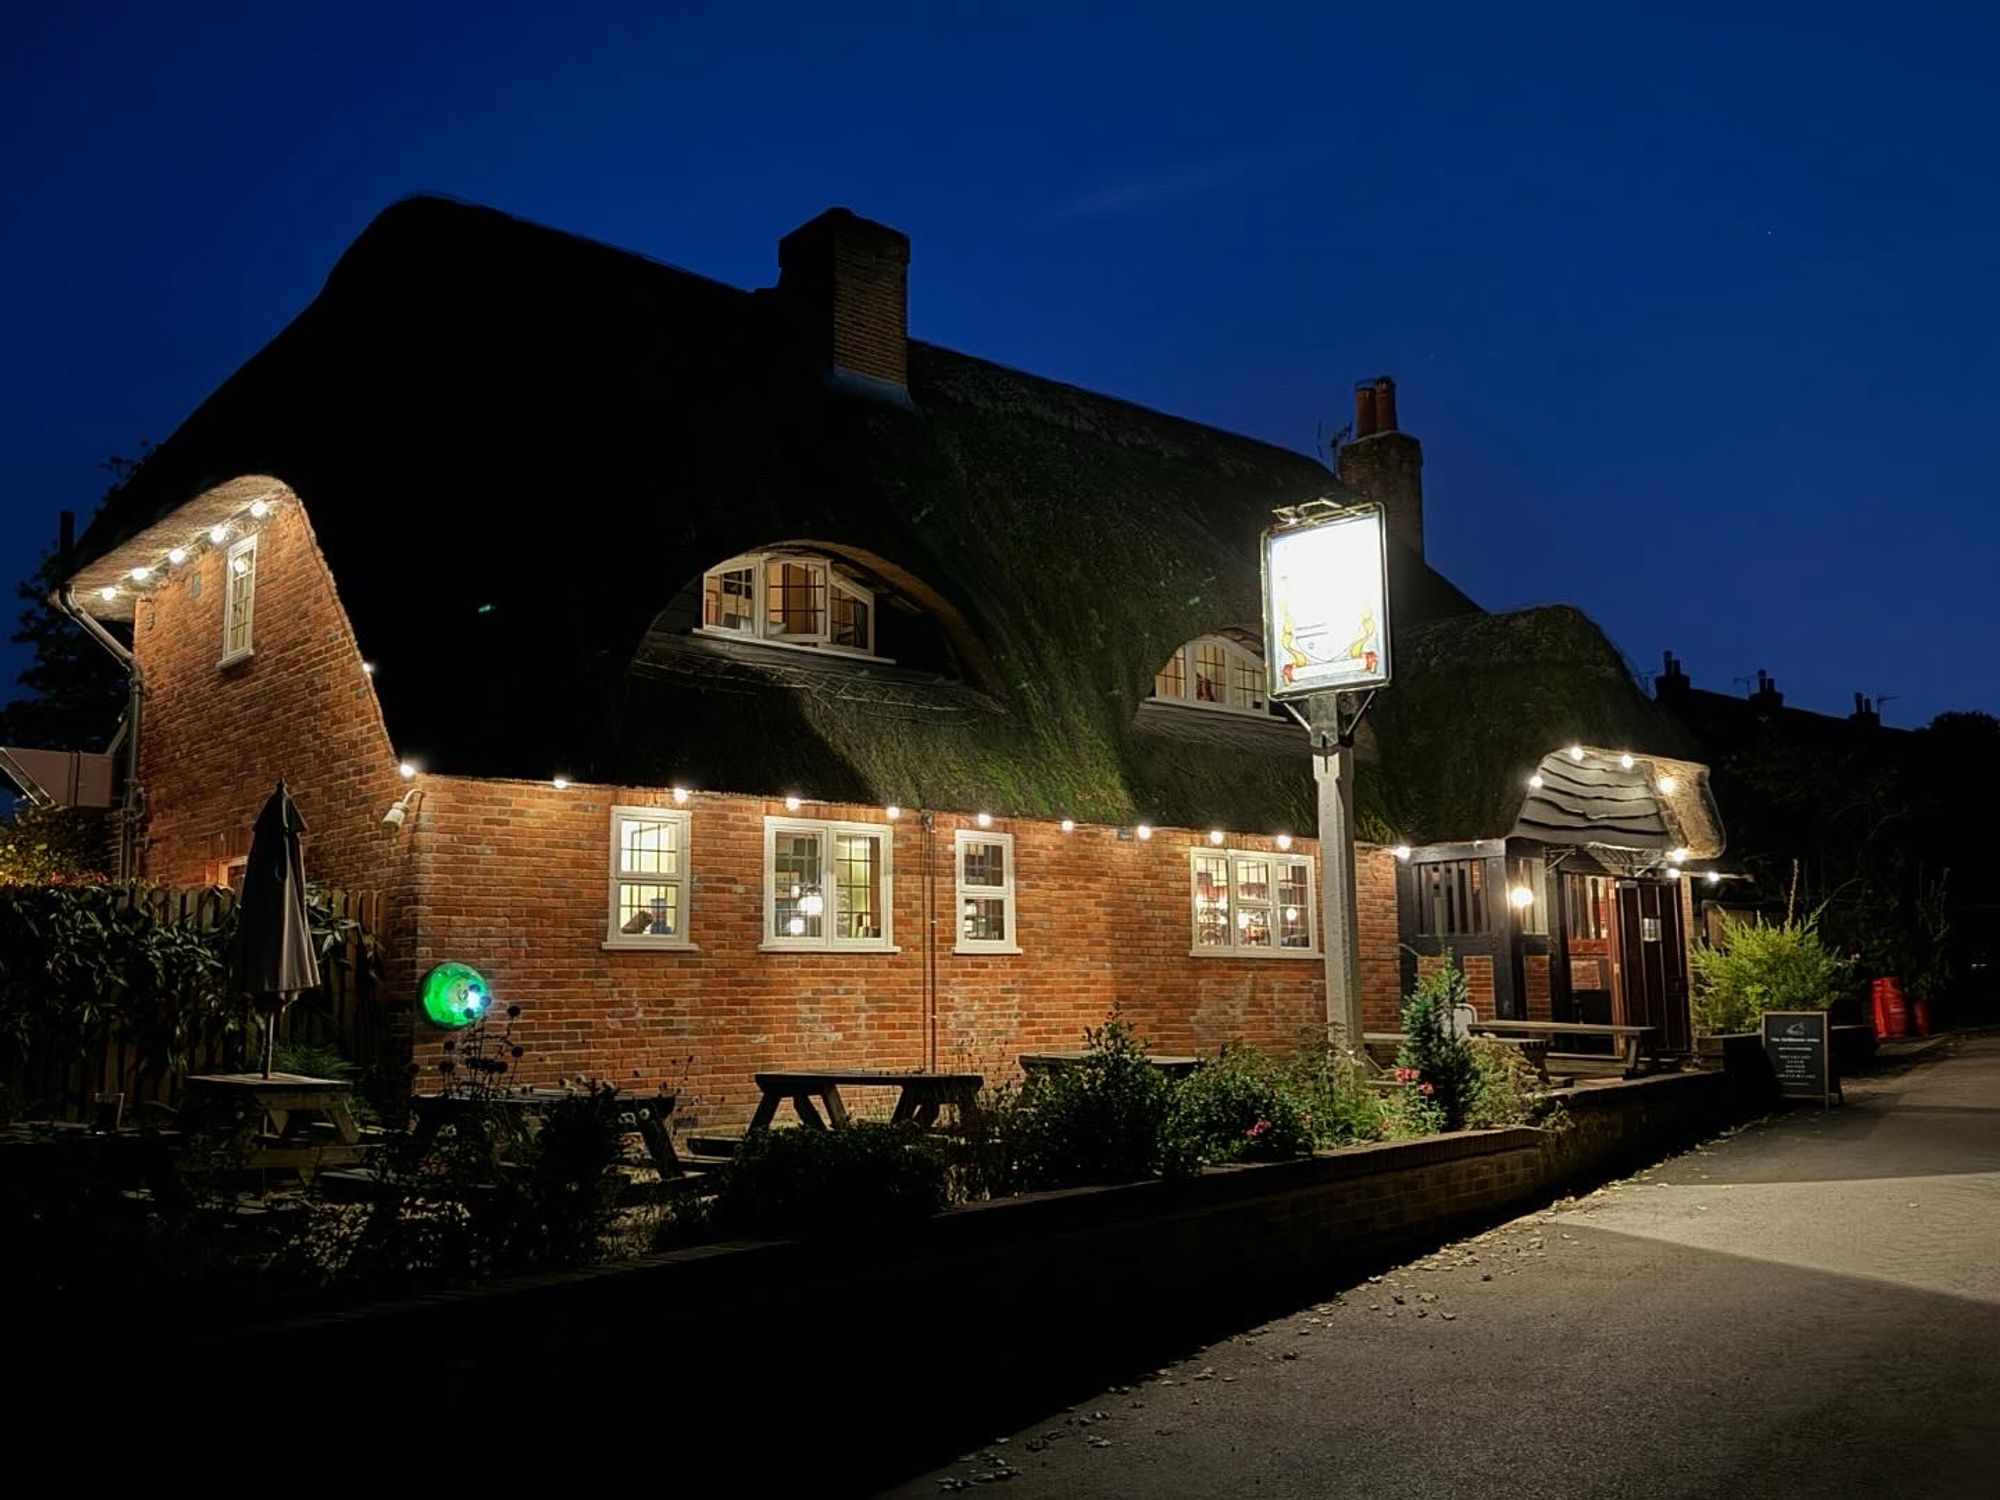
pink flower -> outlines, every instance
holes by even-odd
[[[1434,1085],[1429,1082],[1423,1082],[1420,1086],[1421,1092],[1427,1096],[1433,1095],[1435,1091]]]
[[[1265,1119],[1260,1119],[1245,1130],[1246,1138],[1255,1139],[1269,1130],[1270,1122]]]

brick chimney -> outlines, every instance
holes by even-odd
[[[1682,664],[1673,651],[1669,650],[1664,653],[1663,669],[1655,679],[1655,689],[1656,699],[1663,702],[1672,702],[1684,699],[1691,687],[1691,681]]]
[[[907,269],[911,242],[903,233],[835,206],[786,235],[779,241],[779,294],[799,334],[806,356],[841,382],[907,402]]]
[[[1355,393],[1355,419],[1352,437],[1339,448],[1336,465],[1341,482],[1384,506],[1390,534],[1422,558],[1424,551],[1421,473],[1422,453],[1420,442],[1397,427],[1395,383],[1391,377],[1383,376],[1357,385]]]
[[[1759,668],[1756,675],[1756,686],[1750,694],[1750,701],[1761,710],[1774,711],[1782,707],[1784,701],[1782,693],[1777,689],[1775,681],[1765,669]]]
[[[1854,708],[1849,717],[1850,721],[1862,728],[1876,728],[1881,724],[1878,706],[1864,694],[1857,691],[1854,695]]]

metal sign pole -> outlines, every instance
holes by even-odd
[[[1358,917],[1354,847],[1354,752],[1341,723],[1338,693],[1315,694],[1306,700],[1307,720],[1312,734],[1318,799],[1321,928],[1329,1037],[1335,1049],[1360,1053],[1363,1043],[1358,956]]]

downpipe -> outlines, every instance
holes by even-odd
[[[49,595],[49,602],[113,656],[128,675],[128,706],[109,747],[113,754],[122,746],[125,754],[124,788],[114,874],[119,881],[137,878],[138,829],[144,815],[143,793],[139,780],[140,725],[144,692],[143,672],[133,653],[76,602],[73,589],[66,584]]]

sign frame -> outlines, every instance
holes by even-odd
[[[1844,1103],[1841,1086],[1833,1070],[1831,1016],[1826,1009],[1809,1010],[1766,1010],[1759,1017],[1759,1036],[1766,1060],[1771,1067],[1774,1084],[1780,1100],[1818,1102],[1824,1109],[1837,1099]],[[1780,1064],[1780,1054],[1787,1050],[1795,1054],[1817,1050],[1817,1067],[1809,1065],[1803,1074],[1793,1074]],[[1806,1022],[1805,1036],[1774,1036],[1773,1022],[1785,1023]],[[1817,1038],[1809,1035],[1816,1022]]]
[[[1304,698],[1319,694],[1369,693],[1392,681],[1387,515],[1383,506],[1374,502],[1342,507],[1321,501],[1323,507],[1300,507],[1294,520],[1265,529],[1259,541],[1263,612],[1262,629],[1266,669],[1266,695],[1273,703]],[[1285,601],[1274,599],[1273,550],[1286,539],[1370,520],[1375,525],[1379,560],[1379,610],[1373,615],[1378,648],[1374,653],[1375,667],[1337,681],[1315,680],[1296,682],[1288,675],[1294,665],[1286,660],[1285,640],[1280,639],[1279,613]]]

